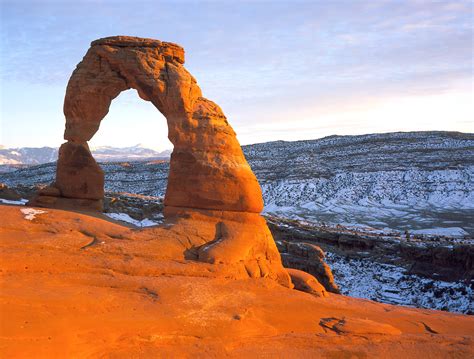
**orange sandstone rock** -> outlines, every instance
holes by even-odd
[[[324,287],[315,277],[310,274],[300,270],[289,268],[287,270],[294,285],[295,289],[310,293],[315,295],[319,297],[327,297],[328,293]]]
[[[56,186],[63,197],[71,198],[99,200],[103,199],[104,193],[104,173],[92,156],[87,143],[83,143],[67,142],[60,147],[59,152],[59,156],[57,165]],[[77,196],[77,192],[82,195]]]
[[[388,305],[329,293],[329,298],[318,297],[279,285],[271,276],[255,279],[249,277],[245,263],[228,264],[236,259],[216,252],[214,264],[195,260],[210,235],[219,234],[216,224],[225,221],[231,234],[234,227],[256,222],[227,214],[218,217],[205,212],[179,213],[170,217],[175,222],[143,230],[131,229],[107,220],[61,210],[45,209],[32,217],[19,210],[30,211],[22,206],[0,206],[0,290],[0,358],[158,358],[162,357],[251,358],[256,357],[291,358],[474,358],[474,317],[465,315]],[[260,257],[266,255],[261,247]]]
[[[260,187],[244,156],[235,134],[219,106],[204,97],[194,78],[184,67],[184,50],[178,45],[151,39],[117,36],[94,41],[83,59],[72,74],[67,87],[64,105],[66,120],[65,139],[70,141],[63,145],[59,157],[56,183],[63,196],[70,198],[100,199],[102,195],[100,189],[103,185],[103,175],[92,162],[91,154],[81,150],[97,131],[102,120],[108,112],[111,101],[123,91],[131,88],[136,89],[141,98],[152,103],[167,118],[170,141],[175,145],[171,158],[169,178],[165,199],[166,206],[259,213],[264,208]],[[78,178],[70,178],[73,171]]]
[[[55,183],[44,193],[40,193],[30,204],[44,207],[94,211],[101,210],[104,191],[104,174],[92,156],[87,143],[98,130],[101,122],[108,112],[111,101],[123,91],[131,88],[136,89],[141,98],[152,103],[167,119],[170,141],[174,144],[165,199],[165,215],[171,230],[142,230],[149,235],[164,239],[171,233],[180,238],[187,238],[183,245],[175,247],[174,258],[191,258],[198,261],[219,265],[236,277],[270,278],[285,286],[291,286],[290,277],[283,267],[276,246],[264,220],[259,214],[263,208],[263,201],[260,187],[244,156],[235,134],[219,106],[202,96],[201,90],[192,76],[184,67],[184,50],[178,45],[157,40],[122,36],[115,36],[94,41],[83,59],[77,66],[68,83],[64,104],[66,123],[64,138],[68,141],[60,147]]]
[[[165,213],[168,223],[172,224],[168,231],[174,232],[177,237],[185,234],[187,239],[186,252],[186,258],[228,267],[227,272],[232,270],[238,273],[243,273],[243,277],[260,278],[270,278],[287,287],[292,287],[288,273],[281,263],[281,259],[275,243],[263,217],[258,214],[226,211],[216,211],[188,209],[177,207],[165,207]],[[164,232],[160,237],[167,236]]]

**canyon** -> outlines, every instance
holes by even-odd
[[[90,48],[71,76],[67,87],[64,105],[66,142],[60,147],[54,180],[46,185],[30,189],[29,201],[14,197],[23,189],[2,187],[2,193],[9,196],[1,206],[0,240],[2,288],[0,302],[2,317],[0,347],[4,356],[30,357],[34,356],[113,357],[201,356],[212,357],[282,356],[287,357],[417,357],[428,354],[432,357],[468,357],[473,355],[474,318],[466,315],[383,304],[341,295],[320,248],[307,243],[300,255],[321,263],[314,275],[297,268],[285,268],[280,252],[297,253],[302,244],[283,243],[288,239],[274,230],[275,239],[262,213],[264,206],[261,188],[228,121],[219,106],[203,97],[195,79],[184,67],[184,50],[178,45],[151,39],[117,36],[92,41]],[[165,196],[156,201],[150,212],[161,217],[160,223],[140,227],[119,221],[123,216],[110,210],[119,206],[120,198],[106,196],[104,171],[91,154],[88,144],[113,100],[121,91],[134,88],[141,98],[152,103],[167,118],[170,141],[175,145],[170,159]],[[138,206],[144,207],[140,195],[136,195]]]

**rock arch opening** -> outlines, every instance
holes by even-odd
[[[163,198],[166,192],[170,155],[173,149],[173,145],[168,138],[168,129],[166,119],[150,102],[141,100],[134,88],[122,92],[112,101],[108,113],[101,122],[99,130],[89,142],[94,158],[105,172],[104,188],[106,192],[123,192]],[[100,146],[105,144],[113,146]]]
[[[151,102],[142,100],[135,89],[129,89],[123,91],[112,101],[107,114],[101,122],[99,129],[89,142],[90,147],[95,153],[99,149],[110,147],[117,148],[127,148],[131,149],[130,158],[139,157],[140,148],[144,148],[153,150],[157,152],[172,151],[173,145],[168,138],[168,129],[166,119],[156,108]],[[94,157],[100,161],[107,159],[106,152],[101,156],[97,156],[94,152]],[[143,157],[153,156],[153,151],[143,153]],[[132,150],[136,147],[136,151]]]
[[[122,91],[111,103],[108,113],[101,122],[99,129],[89,143],[94,158],[104,172],[104,193],[103,208],[106,215],[110,218],[130,223],[138,227],[147,227],[162,223],[163,219],[163,203],[168,180],[169,166],[169,157],[173,148],[172,144],[168,139],[168,131],[166,119],[149,101],[142,101],[134,89]]]

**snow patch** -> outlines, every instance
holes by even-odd
[[[32,208],[23,208],[19,210],[25,215],[24,219],[32,221],[32,220],[36,218],[36,215],[47,213],[47,211],[39,210]]]
[[[138,227],[146,227],[158,225],[160,223],[158,223],[146,218],[140,221],[132,218],[128,214],[124,213],[106,213],[104,214],[110,218],[111,218],[116,220],[125,222],[130,223]]]
[[[20,205],[24,205],[29,201],[25,199],[15,200],[8,200],[1,198],[0,199],[0,203],[9,204]]]
[[[443,310],[448,310],[453,312],[474,313],[474,287],[463,281],[449,282],[421,277],[417,275],[408,273],[404,268],[393,265],[375,262],[369,259],[359,258],[350,258],[327,252],[326,257],[326,262],[332,269],[335,281],[341,289],[342,294],[354,297],[365,298],[384,303],[403,305],[414,307]]]
[[[442,236],[467,236],[469,233],[464,230],[463,228],[457,227],[449,227],[447,228],[432,228],[416,230],[412,230],[411,233],[414,234],[437,235]]]

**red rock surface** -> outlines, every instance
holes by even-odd
[[[25,220],[24,207],[0,205],[0,256],[1,260],[0,323],[0,358],[147,358],[168,357],[191,358],[199,357],[214,358],[230,357],[325,358],[473,358],[474,317],[450,313],[393,306],[328,293],[329,298],[318,297],[282,286],[277,282],[278,272],[254,279],[252,267],[265,268],[258,263],[233,263],[226,250],[209,254],[210,263],[195,260],[202,252],[207,253],[204,248],[188,251],[192,243],[207,243],[207,236],[217,233],[216,224],[223,219],[205,212],[180,213],[173,225],[168,224],[143,230],[135,230],[98,218],[60,210],[46,209],[31,220]],[[240,218],[219,231],[223,236],[232,236]],[[265,255],[264,245],[255,250]],[[259,256],[247,252],[251,259]],[[253,223],[248,217],[243,224]]]
[[[288,268],[287,271],[289,273],[290,277],[295,289],[310,293],[316,296],[321,297],[327,297],[328,295],[326,290],[322,284],[312,275],[303,271],[296,269]]]

